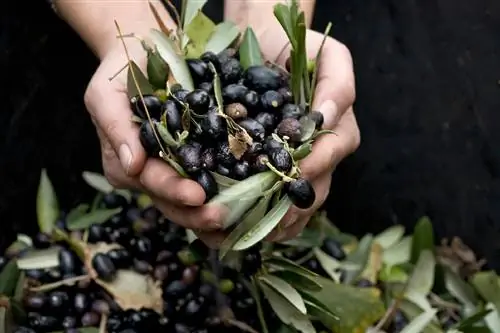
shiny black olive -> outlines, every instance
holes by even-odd
[[[284,188],[285,191],[294,205],[301,209],[305,209],[310,208],[313,204],[316,198],[314,189],[309,181],[303,178],[300,178],[291,182],[286,182]]]
[[[142,100],[141,100],[140,96],[133,97],[131,100],[131,108],[135,115],[143,119],[148,119],[146,112],[143,105],[145,104],[150,117],[159,120],[161,115],[162,102],[157,96],[153,95],[143,95],[144,99],[144,104]]]

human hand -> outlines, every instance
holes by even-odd
[[[110,77],[114,76],[127,61],[122,45],[117,44],[116,48],[112,48],[102,59],[101,63],[91,80],[84,97],[85,104],[90,114],[100,140],[104,173],[109,182],[116,188],[133,188],[142,190],[151,196],[155,204],[166,217],[172,221],[188,228],[207,230],[218,229],[221,218],[219,210],[215,207],[204,205],[205,195],[203,190],[196,182],[182,177],[166,163],[158,159],[147,158],[139,139],[139,133],[138,126],[131,121],[132,112],[127,94],[126,70],[110,81]],[[128,49],[131,57],[145,73],[146,61],[146,55],[139,43],[130,43]]]

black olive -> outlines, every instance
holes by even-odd
[[[81,321],[82,326],[88,327],[91,326],[96,326],[98,325],[100,321],[100,317],[98,314],[91,312],[87,312],[82,316]]]
[[[45,294],[32,294],[34,295],[29,295],[24,299],[24,303],[25,307],[29,310],[42,310],[47,304],[47,298]]]
[[[355,284],[357,287],[364,288],[369,288],[374,286],[374,285],[370,280],[362,278],[363,279],[358,280]]]
[[[26,277],[33,280],[38,281],[42,280],[45,276],[46,275],[44,271],[40,269],[31,269],[25,271]]]
[[[225,166],[220,164],[218,166],[217,164],[216,172],[221,175],[223,176],[230,177],[231,173],[231,170]]]
[[[214,178],[210,172],[206,170],[202,169],[196,174],[196,175],[194,179],[203,189],[205,193],[206,197],[205,201],[207,202],[215,196],[218,192],[218,186]]]
[[[254,91],[248,91],[243,97],[242,99],[242,103],[250,110],[254,111],[258,109],[260,105],[260,99],[258,93]]]
[[[44,233],[40,232],[36,234],[36,235],[33,239],[33,244],[35,248],[40,249],[44,249],[50,247],[51,243],[51,237]],[[4,263],[3,265],[0,261],[0,269],[3,268]]]
[[[185,99],[185,101],[194,112],[201,115],[207,113],[210,105],[210,98],[209,94],[205,91],[200,89],[196,89],[188,94]]]
[[[288,137],[289,142],[295,143],[300,142],[302,135],[302,128],[301,124],[297,119],[293,118],[286,118],[281,121],[278,125],[276,129],[277,134],[281,137]]]
[[[109,317],[106,323],[106,331],[109,332],[117,332],[121,330],[123,325],[125,324],[126,326],[126,321],[125,321],[120,317],[118,313],[114,313],[109,316]]]
[[[107,237],[103,226],[99,224],[96,224],[91,226],[88,230],[88,242],[92,244],[98,242],[105,241]]]
[[[178,91],[182,90],[186,91],[188,90],[183,89],[182,85],[178,83],[175,83],[170,86],[170,91],[172,94],[176,94]]]
[[[89,305],[89,300],[88,296],[84,293],[78,293],[74,296],[73,303],[73,307],[77,313],[82,313],[86,311],[88,309]]]
[[[220,76],[221,81],[225,84],[228,84],[235,83],[241,78],[243,69],[240,63],[237,59],[233,58],[230,58],[225,61],[221,63]]]
[[[232,174],[233,174],[235,179],[242,180],[248,178],[249,175],[251,170],[250,165],[247,161],[238,161],[234,166]]]
[[[238,125],[245,129],[250,136],[254,139],[258,141],[260,141],[264,140],[265,136],[265,130],[262,124],[251,118],[249,118],[238,122]]]
[[[278,89],[278,92],[283,96],[285,104],[286,103],[292,103],[293,101],[293,96],[291,91],[289,87],[283,87]]]
[[[261,268],[262,262],[260,253],[257,249],[257,251],[247,251],[244,255],[241,266],[241,272],[247,277],[249,277],[253,275]]]
[[[236,49],[232,48],[227,48],[220,52],[217,56],[221,64],[231,59],[232,58],[238,57],[238,53]]]
[[[224,104],[228,104],[237,102],[241,102],[248,91],[248,88],[243,85],[239,84],[233,84],[235,83],[225,86],[222,90],[222,95],[224,102]]]
[[[179,280],[174,280],[176,281],[172,281],[169,285],[167,285],[164,291],[163,295],[166,300],[174,299],[178,299],[186,294],[188,290],[187,286],[183,282]]]
[[[48,297],[48,302],[51,309],[52,310],[57,312],[58,311],[65,310],[68,305],[69,298],[67,293],[63,291],[56,290],[56,291],[51,292]]]
[[[329,238],[328,238],[323,242],[322,249],[323,251],[330,256],[337,260],[344,260],[346,256],[341,244],[337,241],[333,239]]]
[[[264,142],[263,149],[267,152],[269,152],[274,149],[278,148],[282,148],[284,147],[283,143],[280,142],[276,140],[271,136],[269,137],[267,137]]]
[[[168,275],[168,266],[163,264],[162,264],[155,267],[153,273],[154,278],[159,281],[163,281],[167,279]]]
[[[227,123],[225,119],[217,112],[210,112],[200,121],[200,126],[204,134],[213,140],[218,141],[219,139],[227,137]]]
[[[116,268],[111,259],[107,255],[102,253],[97,253],[92,259],[92,267],[96,272],[99,278],[105,281],[112,281],[116,275]]]
[[[259,93],[263,93],[269,90],[276,90],[280,88],[282,81],[280,74],[276,71],[266,66],[251,66],[245,71],[244,76],[244,85],[250,89],[254,90]]]
[[[284,100],[280,93],[276,91],[272,90],[268,90],[261,95],[260,100],[262,107],[266,110],[272,111],[280,109],[283,106]]]
[[[276,125],[276,117],[274,114],[267,112],[260,112],[260,113],[256,115],[254,119],[262,125],[266,131],[267,134],[271,133],[274,129]]]
[[[182,124],[182,115],[180,111],[175,102],[171,100],[167,100],[163,105],[162,113],[165,115],[168,130],[174,137],[176,132],[182,132],[183,129]]]
[[[30,328],[22,326],[20,326],[13,332],[16,333],[37,333],[36,331]],[[74,332],[69,332],[72,333],[76,333]]]
[[[131,262],[131,258],[129,253],[127,249],[123,248],[118,248],[116,249],[110,250],[107,254],[117,268],[126,268],[130,266]]]
[[[110,310],[110,306],[105,300],[99,299],[93,302],[91,306],[92,311],[99,314],[109,314]]]
[[[157,96],[146,94],[148,95],[143,95],[144,101],[144,105],[142,100],[141,100],[140,96],[133,97],[131,100],[131,106],[134,114],[142,119],[148,119],[144,107],[145,104],[149,113],[150,117],[156,119],[160,119],[161,113],[162,102]]]
[[[186,101],[186,98],[189,93],[189,91],[185,89],[181,88],[180,89],[173,91],[171,90],[172,93],[174,98],[174,102],[176,103],[178,107],[182,109],[183,105]]]
[[[266,154],[262,154],[258,155],[255,161],[252,166],[253,170],[258,173],[261,172],[267,171],[268,169],[267,165],[266,164],[269,160],[268,155]]]
[[[134,259],[133,264],[133,269],[137,272],[141,274],[147,274],[151,271],[152,267],[151,266],[147,261],[143,260]]]
[[[298,119],[304,115],[305,114],[305,110],[300,106],[295,104],[288,103],[283,106],[282,111],[282,115],[283,119],[288,118],[293,118]]]
[[[140,141],[148,156],[157,156],[161,149],[156,137],[153,129],[149,121],[144,121],[140,127],[140,133],[139,135]],[[156,123],[153,121],[154,125]]]
[[[301,209],[305,209],[310,208],[313,204],[316,198],[314,189],[309,181],[303,178],[299,178],[291,182],[286,182],[284,188],[285,192],[293,203],[296,206]]]
[[[203,82],[200,84],[199,84],[198,88],[205,91],[210,94],[214,93],[213,92],[213,83],[209,81],[210,82]]]
[[[228,142],[224,141],[219,144],[217,148],[216,159],[218,163],[228,167],[232,167],[237,160],[236,158],[231,151]]]
[[[310,119],[314,121],[316,125],[316,129],[321,129],[323,125],[324,121],[324,117],[322,113],[319,111],[311,111],[308,115]]]
[[[287,173],[292,169],[293,165],[293,160],[290,154],[286,149],[282,148],[277,148],[269,151],[269,161],[274,167],[280,171]]]
[[[200,59],[207,63],[212,63],[217,71],[220,71],[220,62],[218,56],[214,53],[210,51],[207,51],[200,56]]]
[[[194,81],[197,83],[208,81],[211,79],[211,72],[209,68],[208,67],[207,63],[200,59],[187,59],[186,62],[188,66],[189,70]]]
[[[258,155],[262,152],[263,148],[262,142],[261,144],[260,142],[253,141],[251,145],[246,151],[244,155],[244,158],[247,160],[251,160],[255,159],[257,155]]]
[[[187,173],[193,173],[198,171],[201,167],[201,147],[192,143],[190,144],[186,144],[180,147],[177,151],[177,156],[179,157],[179,161],[181,165]]]
[[[193,320],[197,321],[204,318],[206,315],[205,308],[205,304],[204,302],[197,299],[194,299],[189,301],[184,305],[180,311],[184,319],[190,321],[188,320]]]
[[[149,257],[153,250],[153,246],[151,240],[148,238],[144,236],[140,236],[136,238],[135,245],[133,251],[135,254],[137,258],[145,260]]]
[[[185,325],[180,323],[176,323],[175,326],[174,332],[172,333],[191,333],[191,331],[188,326]]]
[[[230,117],[235,120],[245,119],[248,115],[248,114],[247,110],[243,104],[239,103],[232,103],[228,105],[225,108],[224,112]]]
[[[50,316],[39,316],[38,319],[38,327],[36,327],[42,331],[51,331],[57,327],[59,321],[56,317]]]
[[[69,329],[77,327],[77,325],[78,323],[76,318],[71,316],[67,316],[63,318],[61,325],[64,329]]]
[[[75,274],[76,266],[77,262],[76,257],[72,252],[66,249],[61,249],[58,256],[60,265],[59,266],[61,272],[63,276],[66,275],[73,275]]]
[[[213,171],[215,170],[216,166],[216,160],[215,154],[216,156],[215,149],[213,148],[207,148],[202,152],[201,157],[202,167],[208,170]]]

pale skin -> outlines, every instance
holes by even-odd
[[[147,158],[138,138],[138,127],[130,121],[131,112],[126,92],[126,77],[124,72],[110,82],[109,80],[126,62],[123,46],[117,36],[114,20],[119,24],[123,34],[146,35],[150,28],[159,28],[151,13],[147,0],[133,1],[56,0],[56,7],[59,14],[80,36],[100,60],[100,65],[90,82],[84,97],[86,106],[95,125],[100,140],[104,172],[111,184],[119,188],[138,188],[149,194],[162,213],[174,222],[196,231],[199,237],[212,247],[217,247],[226,235],[220,230],[224,211],[218,207],[204,204],[205,195],[201,187],[193,181],[181,177],[163,161]],[[358,148],[360,141],[360,135],[352,107],[355,97],[353,66],[349,51],[344,45],[332,38],[328,38],[320,62],[319,78],[313,108],[322,112],[325,119],[324,128],[334,130],[337,135],[327,134],[315,142],[312,153],[299,164],[304,176],[312,182],[316,193],[316,201],[310,209],[302,210],[292,207],[278,227],[268,236],[268,240],[279,241],[295,237],[304,227],[313,213],[322,205],[330,190],[332,173],[339,162]],[[288,57],[288,45],[286,37],[273,15],[273,6],[281,1],[228,0],[225,4],[225,18],[234,22],[242,29],[249,25],[254,27],[265,57],[283,65]],[[135,39],[127,39],[126,43],[131,57],[141,66],[145,67],[145,53]],[[309,57],[314,57],[321,43],[323,35],[308,29],[307,46]],[[175,28],[175,23],[165,10],[160,1],[151,1],[169,27]],[[306,21],[310,24],[315,2],[311,0],[304,0],[299,2],[306,15]]]

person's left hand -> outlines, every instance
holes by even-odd
[[[312,153],[300,163],[302,176],[310,181],[315,189],[316,199],[311,208],[304,210],[299,209],[295,206],[290,209],[280,223],[266,239],[270,241],[283,241],[297,236],[326,199],[329,193],[333,171],[339,162],[356,150],[360,143],[360,135],[353,109],[353,105],[355,98],[355,84],[352,60],[350,53],[346,46],[332,38],[328,37],[323,47],[321,57],[318,64],[319,68],[317,86],[313,100],[313,109],[322,112],[324,117],[323,129],[333,130],[336,134],[325,134],[321,136],[314,142]],[[289,54],[290,46],[287,38],[281,27],[273,25],[258,35],[261,48],[266,60],[270,60],[284,67]],[[307,49],[309,58],[314,60],[322,42],[324,35],[308,29],[307,34]],[[212,247],[217,247],[225,237],[224,233],[202,232],[197,235]]]

